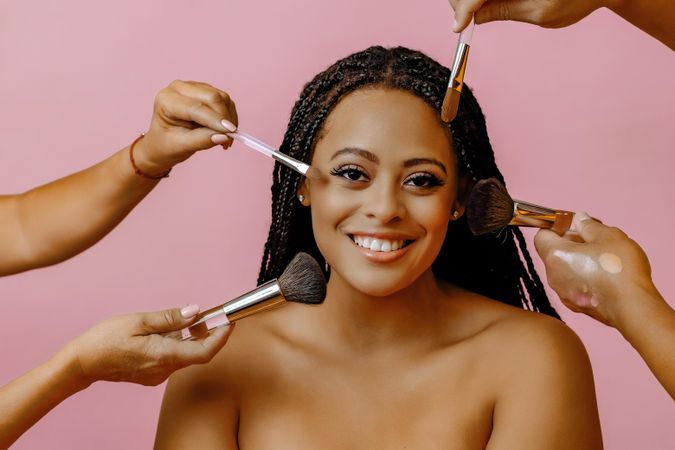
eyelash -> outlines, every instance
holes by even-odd
[[[360,183],[367,181],[360,178],[368,176],[363,169],[358,166],[350,164],[331,169],[330,175],[342,178],[349,182]],[[418,172],[408,177],[404,180],[404,184],[408,182],[423,181],[427,183],[426,185],[419,185],[411,184],[412,187],[418,189],[432,189],[443,185],[446,183],[434,174],[427,172]],[[352,178],[351,176],[356,176],[356,178]]]

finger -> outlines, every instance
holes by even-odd
[[[480,24],[495,21],[517,21],[537,24],[536,15],[537,1],[527,0],[491,0],[486,2],[476,11],[474,19],[476,24]]]
[[[568,241],[551,230],[545,229],[541,229],[536,234],[534,238],[535,249],[543,261],[546,261],[549,255],[555,250],[567,246]]]
[[[179,143],[185,146],[185,148],[191,148],[195,150],[204,150],[212,147],[216,145],[221,145],[226,149],[230,147],[233,142],[233,138],[227,134],[219,133],[214,133],[214,131],[208,128],[197,128],[199,129],[181,131],[180,136],[177,140]]]
[[[455,22],[452,29],[453,32],[461,32],[470,22],[475,13],[485,2],[485,0],[465,0],[454,5],[455,9]]]
[[[563,238],[572,242],[577,243],[585,243],[585,242],[581,236],[577,232],[572,230],[568,230],[563,236]]]
[[[213,87],[221,96],[227,105],[229,114],[229,117],[225,118],[236,127],[238,127],[238,115],[235,102],[232,100],[228,93],[220,89]]]
[[[167,122],[171,123],[192,122],[200,126],[209,128],[214,131],[224,133],[233,131],[222,123],[223,118],[223,114],[215,110],[207,103],[193,97],[183,95],[175,91],[169,91],[162,94],[158,99],[160,114],[162,114]]]
[[[234,328],[234,324],[228,324],[228,325],[220,327],[212,331],[209,336],[204,339],[177,342],[173,342],[171,350],[176,361],[182,365],[201,364],[209,362],[225,344],[229,338]]]
[[[221,120],[224,119],[231,123],[235,124],[235,128],[229,131],[235,131],[238,120],[236,113],[236,109],[233,111],[234,104],[230,98],[229,94],[206,83],[200,82],[192,82],[176,81],[171,84],[171,88],[184,96],[196,99],[205,104],[215,111],[222,115]]]
[[[610,227],[592,219],[586,212],[577,212],[574,217],[572,227],[582,238],[585,242],[594,242],[600,240],[606,234],[608,234]]]
[[[160,311],[143,313],[136,314],[140,321],[140,332],[145,335],[150,334],[171,332],[184,328],[194,322],[199,311],[198,305],[188,305],[182,308],[174,308]]]

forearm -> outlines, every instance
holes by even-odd
[[[610,9],[632,24],[636,26],[662,42],[673,50],[675,50],[675,13],[675,3],[671,0],[608,0],[607,4]]]
[[[615,326],[643,358],[652,372],[671,396],[675,400],[675,312],[655,289],[641,290],[630,294],[629,308],[622,312]]]
[[[6,197],[0,200],[0,216],[4,230],[0,235],[0,276],[58,263],[83,251],[94,244],[114,228],[153,188],[158,182],[135,175],[129,159],[128,147],[92,167],[13,197]]]
[[[77,377],[77,361],[65,350],[63,350],[47,362],[0,388],[0,449],[7,448],[45,415],[64,400],[88,386]]]

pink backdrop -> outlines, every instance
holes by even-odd
[[[304,82],[338,58],[373,44],[404,45],[420,49],[449,65],[457,38],[449,31],[453,15],[445,0],[409,1],[344,0],[340,2],[292,0],[286,2],[193,0],[91,2],[82,0],[51,2],[2,2],[0,21],[0,193],[19,192],[92,164],[132,141],[149,123],[154,93],[174,79],[204,80],[228,91],[237,102],[242,128],[278,145],[292,105]],[[673,52],[609,12],[601,10],[572,28],[550,31],[508,22],[477,27],[467,77],[483,106],[499,162],[515,196],[561,208],[582,209],[623,228],[646,249],[654,269],[654,277],[664,296],[675,302],[675,282],[671,267],[675,246],[670,232],[675,216],[670,206],[674,192],[673,119],[675,60]],[[253,287],[267,227],[271,162],[237,144],[229,151],[204,152],[178,168],[108,238],[75,259],[54,267],[0,279],[0,380],[2,384],[45,360],[63,344],[106,316],[127,312],[150,310],[196,302],[208,306]],[[593,363],[606,449],[672,449],[675,442],[675,407],[632,348],[614,330],[560,308],[566,322],[583,338]],[[152,444],[163,387],[149,388],[126,384],[98,383],[56,408],[17,443],[15,449],[149,448]]]

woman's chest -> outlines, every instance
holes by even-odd
[[[427,361],[424,365],[402,362],[398,364],[356,363],[350,367],[327,364],[307,364],[293,365],[275,370],[271,368],[269,377],[261,376],[242,390],[240,398],[238,441],[241,449],[376,449],[484,449],[491,433],[493,401],[491,390],[482,385],[483,374],[474,373],[476,366],[449,361],[442,364]]]

